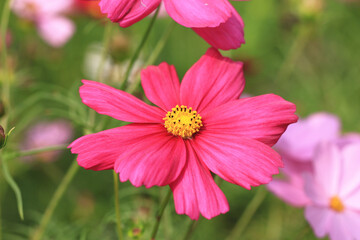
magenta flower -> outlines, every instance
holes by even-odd
[[[165,0],[101,0],[99,4],[102,12],[107,14],[109,19],[114,22],[118,22],[121,27],[127,27],[139,21],[151,13],[163,2],[167,13],[178,23],[186,27],[191,28],[206,41],[215,48],[226,50],[239,48],[244,42],[243,21],[232,5],[226,0]]]
[[[323,142],[334,141],[340,136],[341,123],[337,117],[333,115],[325,113],[316,113],[305,119],[301,119],[296,123],[291,125],[281,137],[275,147],[283,158],[285,167],[282,170],[283,175],[285,176],[285,180],[277,179],[272,180],[268,185],[268,189],[281,199],[292,206],[301,207],[306,206],[310,201],[304,190],[304,183],[303,174],[306,172],[312,172],[312,161],[314,157],[315,151],[319,144]]]
[[[314,160],[314,170],[312,174],[305,174],[305,191],[311,202],[306,206],[305,213],[306,218],[314,230],[317,237],[323,237],[328,234],[332,240],[350,240],[359,239],[360,235],[360,176],[359,172],[360,166],[360,141],[355,142],[349,142],[341,147],[337,144],[333,143],[321,144]]]
[[[72,21],[65,17],[64,18],[64,14],[71,10],[73,4],[73,0],[59,0],[55,1],[41,0],[13,0],[12,8],[17,15],[33,22],[36,24],[39,34],[43,39],[46,42],[53,47],[61,47],[71,38],[75,31],[75,27]]]
[[[186,74],[180,84],[174,67],[162,62],[159,66],[150,66],[141,72],[142,84],[147,98],[158,107],[148,105],[127,93],[97,82],[84,80],[79,92],[83,102],[101,114],[108,115],[119,120],[133,123],[128,125],[81,137],[70,145],[72,153],[78,154],[78,164],[87,169],[97,170],[114,169],[122,182],[129,180],[136,187],[143,185],[147,187],[170,185],[173,192],[176,210],[178,214],[186,214],[193,219],[198,219],[200,214],[209,219],[229,210],[226,198],[214,181],[211,172],[230,182],[248,189],[269,182],[273,174],[278,173],[278,168],[283,166],[280,156],[271,148],[290,123],[296,122],[295,105],[276,95],[271,94],[248,98],[238,99],[244,88],[243,64],[224,57],[212,47]]]

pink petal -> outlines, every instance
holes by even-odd
[[[186,27],[216,27],[225,22],[231,15],[232,7],[230,3],[226,0],[168,0],[164,0],[165,7],[169,15],[177,22],[182,25]]]
[[[304,189],[307,196],[311,201],[314,204],[323,207],[328,207],[330,202],[330,198],[336,195],[328,196],[324,189],[322,185],[319,184],[312,173],[306,172],[307,173],[303,173],[304,183]]]
[[[286,175],[290,177],[291,181],[301,182],[302,186],[303,184],[303,179],[302,174],[305,172],[313,173],[313,164],[310,162],[302,162],[293,160],[286,157],[282,156],[282,158],[284,162],[284,166],[285,166],[282,170]]]
[[[360,143],[360,134],[356,133],[349,133],[342,135],[343,136],[337,138],[336,141],[337,146],[341,149],[349,144],[354,143]]]
[[[321,238],[325,236],[330,230],[332,226],[330,225],[333,217],[334,217],[334,212],[325,207],[307,206],[305,210],[305,216],[307,220],[310,224],[314,231],[316,236]]]
[[[353,209],[359,211],[360,213],[360,187],[358,187],[355,191],[351,192],[352,193],[344,198],[343,197],[344,205],[348,208]]]
[[[350,240],[357,239],[360,237],[360,212],[358,211],[346,210],[340,214],[342,215],[340,216],[338,216],[343,218],[343,225],[346,229],[346,231],[351,237],[349,238]]]
[[[300,187],[291,183],[292,182],[281,181],[283,180],[274,179],[267,185],[268,189],[278,197],[287,203],[293,206],[298,207],[303,207],[309,204],[310,202],[309,198],[306,195],[303,187]]]
[[[217,27],[213,27],[193,28],[193,30],[212,46],[219,49],[225,50],[236,49],[240,47],[245,43],[244,34],[244,24],[242,19],[233,7],[232,9],[232,13],[231,17],[226,20],[226,22],[222,23]]]
[[[180,95],[180,85],[178,77],[174,66],[171,66],[164,62],[157,66],[150,66],[145,69],[141,71],[142,86],[148,99],[155,104],[160,107],[165,111],[169,111],[178,104],[179,104],[180,100],[179,93]]]
[[[107,115],[119,120],[128,122],[147,123],[163,123],[162,117],[163,119],[165,117],[166,113],[159,108],[148,105],[130,94],[116,89],[101,83],[93,81],[83,80],[84,85],[80,87],[80,95],[84,104],[85,104],[99,113]]]
[[[360,233],[358,224],[360,223],[359,219],[359,215],[355,216],[354,220],[353,217],[349,211],[345,211],[345,212],[338,213],[334,213],[333,215],[331,224],[329,230],[329,235],[331,239],[332,240],[353,240],[357,239],[360,235],[358,234]],[[352,235],[351,231],[352,232],[353,232],[358,235]],[[355,220],[356,222],[353,221]]]
[[[77,160],[80,166],[84,167],[85,169],[100,170],[112,169],[114,166],[115,160],[120,156],[122,152],[127,150],[129,146],[133,145],[140,141],[144,137],[153,135],[163,131],[163,126],[159,124],[131,124],[125,126],[107,130],[97,133],[84,136],[76,140],[68,146],[73,154],[78,154]]]
[[[245,137],[254,139],[262,142],[270,146],[274,145],[281,135],[286,129],[289,124],[296,122],[298,117],[294,114],[296,107],[295,105],[274,94],[268,94],[255,97],[241,99],[229,102],[211,110],[201,114],[204,125],[208,131],[220,134],[232,135],[234,138]]]
[[[286,158],[282,157],[284,164],[284,168],[281,170],[286,179],[285,180],[275,179],[271,181],[268,185],[268,189],[280,198],[289,204],[294,206],[301,207],[310,204],[310,200],[305,192],[305,186],[303,175],[305,173],[311,174],[313,171],[311,162],[303,162],[293,161]]]
[[[123,183],[128,180],[135,186],[138,187],[144,184],[147,188],[154,186],[162,186],[167,185],[174,181],[178,178],[182,171],[186,162],[186,149],[183,139],[167,133],[165,127],[159,124],[159,128],[158,132],[144,136],[136,142],[130,145],[127,145],[127,149],[119,156],[115,164],[115,171],[119,173],[120,179]]]
[[[75,26],[72,21],[66,18],[62,17],[58,17],[51,16],[53,17],[42,18],[38,20],[38,30],[40,35],[47,43],[53,47],[60,47],[62,46],[71,38],[75,31]]]
[[[241,186],[247,189],[251,189],[251,186],[256,186],[270,182],[273,174],[279,174],[278,168],[283,166],[280,156],[275,151],[265,144],[249,138],[236,138],[225,134],[211,133],[204,130],[194,138],[193,145],[199,157],[211,171],[227,181]]]
[[[311,161],[314,155],[317,145],[322,142],[327,141],[332,141],[338,138],[341,130],[341,125],[340,121],[337,116],[331,114],[325,113],[315,113],[304,119],[301,119],[295,124],[290,125],[286,131],[279,140],[276,145],[276,149],[280,151],[282,155],[285,155],[295,160],[300,161]]]
[[[341,198],[345,198],[355,192],[360,191],[360,176],[359,172],[360,166],[360,143],[352,143],[354,144],[349,144],[343,148],[341,152],[342,156],[342,162],[341,183],[340,190],[339,194]],[[360,201],[359,204],[360,207]]]
[[[229,209],[227,201],[224,195],[220,189],[215,183],[209,171],[199,159],[188,140],[186,141],[187,153],[187,163],[182,174],[174,183],[170,184],[170,186],[173,192],[176,211],[179,214],[187,214],[191,219],[195,220],[199,218],[200,212],[205,218],[209,219],[222,213],[226,213]]]
[[[339,189],[341,173],[341,157],[340,152],[338,148],[335,144],[331,143],[321,143],[318,148],[317,153],[316,151],[314,162],[313,160],[314,166],[314,173],[316,180],[319,184],[319,186],[325,191],[326,196],[330,198],[339,194]]]
[[[127,27],[139,21],[148,15],[157,8],[160,4],[162,0],[101,0],[99,4],[101,9],[102,13],[106,13],[109,19],[114,22],[119,22],[121,27]]]
[[[212,108],[234,99],[238,99],[243,90],[245,85],[245,81],[243,73],[243,63],[239,62],[235,62],[228,58],[224,57],[214,48],[210,48],[186,73],[181,84],[180,95],[181,103],[199,112],[206,108]]]

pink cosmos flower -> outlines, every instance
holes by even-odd
[[[305,194],[309,197],[310,201],[305,210],[305,216],[312,227],[317,237],[323,237],[328,234],[332,240],[350,240],[359,239],[360,235],[360,176],[359,172],[360,166],[360,141],[355,142],[349,142],[341,147],[335,143],[325,143],[320,146],[314,160],[314,170],[312,174],[307,174],[304,176],[305,180]]]
[[[61,47],[71,38],[75,31],[75,27],[72,21],[63,16],[64,14],[71,10],[73,4],[73,0],[54,0],[50,1],[46,0],[13,0],[12,8],[17,15],[21,17],[31,21],[35,23],[38,29],[40,35],[47,43],[53,47]]]
[[[63,120],[56,120],[54,121],[43,121],[39,122],[30,128],[27,132],[21,147],[23,150],[27,150],[36,149],[65,144],[69,143],[73,135],[73,130],[70,124]],[[35,155],[36,158],[46,162],[55,161],[60,152],[61,151],[51,151]],[[26,157],[25,160],[34,160],[34,156]]]
[[[268,189],[283,200],[291,205],[299,207],[305,207],[305,215],[314,230],[317,237],[323,237],[329,233],[331,240],[350,240],[357,239],[360,235],[359,229],[360,223],[360,175],[358,175],[360,150],[360,135],[355,133],[340,136],[340,121],[336,116],[324,113],[317,113],[290,126],[275,146],[283,157],[285,166],[283,170],[286,180],[275,179],[268,184]]]
[[[97,82],[84,80],[79,92],[83,102],[101,114],[108,115],[119,120],[133,123],[128,125],[81,137],[70,145],[72,153],[78,154],[78,164],[86,169],[99,170],[114,169],[122,182],[129,180],[136,187],[143,185],[147,187],[170,185],[174,195],[175,207],[178,214],[186,214],[192,219],[198,219],[200,214],[209,219],[229,210],[226,198],[214,181],[211,172],[230,182],[248,189],[269,182],[273,174],[278,173],[278,168],[283,166],[280,156],[271,148],[290,123],[296,122],[295,105],[276,95],[271,94],[254,97],[239,99],[244,87],[243,64],[224,57],[215,48],[210,48],[202,58],[190,68],[180,84],[174,67],[163,62],[158,66],[150,66],[141,72],[142,84],[146,97],[158,107],[148,105],[127,93]]]
[[[334,115],[326,113],[318,113],[310,115],[308,118],[300,119],[297,123],[290,125],[286,131],[281,137],[275,147],[283,158],[285,167],[282,172],[286,179],[274,179],[267,185],[269,190],[282,200],[295,207],[302,207],[307,205],[310,201],[304,190],[304,185],[303,174],[307,172],[312,172],[312,161],[314,157],[315,151],[319,144],[323,142],[334,141],[339,138],[341,125],[340,120]]]
[[[228,0],[162,0],[101,0],[99,4],[103,13],[106,13],[111,21],[119,23],[121,27],[127,27],[139,21],[151,13],[163,2],[167,13],[178,23],[186,27],[191,28],[206,41],[215,48],[226,50],[239,48],[244,42],[243,20]]]

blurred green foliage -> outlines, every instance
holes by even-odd
[[[334,113],[342,119],[344,132],[360,131],[360,81],[360,5],[357,0],[351,3],[338,0],[324,0],[322,9],[309,13],[299,9],[303,1],[267,0],[232,3],[244,18],[246,43],[241,49],[222,53],[232,58],[245,62],[247,84],[244,92],[254,95],[275,93],[296,104],[299,115],[304,117],[314,112],[323,111]],[[82,129],[87,127],[85,121],[88,108],[82,105],[78,92],[81,79],[85,78],[84,67],[85,53],[91,44],[102,42],[105,25],[103,20],[80,16],[72,16],[78,28],[75,35],[62,49],[54,49],[46,45],[39,37],[33,25],[11,14],[9,32],[13,38],[7,54],[16,77],[11,89],[12,107],[16,107],[10,124],[17,127],[7,145],[15,151],[24,137],[24,132],[33,123],[41,119],[69,118],[76,128],[76,137],[83,135]],[[43,239],[81,239],[96,240],[116,239],[113,187],[111,171],[94,172],[81,169],[58,206]],[[47,163],[41,162],[25,163],[17,158],[9,164],[10,169],[22,191],[26,219],[22,222],[18,217],[15,197],[1,177],[1,202],[3,231],[3,239],[15,240],[26,239],[37,225],[48,202],[74,157],[66,150],[58,161]],[[302,209],[294,209],[268,193],[265,199],[245,230],[241,239],[265,239],[270,240],[285,239],[316,239],[304,218]],[[127,239],[148,239],[158,205],[167,189],[154,188],[150,189],[136,188],[127,183],[120,183],[120,206]],[[249,191],[225,182],[220,186],[229,200],[230,212],[210,220],[201,219],[191,239],[225,239],[255,194],[257,189]],[[189,29],[177,25],[155,64],[165,61],[176,66],[180,79],[209,46]],[[150,19],[146,19],[127,29],[122,29],[114,24],[113,36],[126,36],[126,48],[121,51],[116,46],[116,37],[110,52],[113,61],[119,62],[131,56],[141,39]],[[182,239],[189,223],[188,217],[175,214],[174,206],[171,200],[159,230],[158,239]],[[159,18],[141,55],[145,60],[150,56],[160,37],[172,20]],[[100,119],[106,119],[105,129],[123,124],[106,117],[95,115],[95,128]],[[115,86],[120,86],[120,82],[111,82]],[[141,88],[135,94],[141,97]]]

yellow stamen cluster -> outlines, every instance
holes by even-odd
[[[335,196],[330,199],[330,208],[334,210],[334,211],[341,212],[343,211],[345,207],[344,206],[341,200],[338,196]]]
[[[198,132],[203,125],[201,120],[201,116],[195,111],[193,111],[191,107],[187,109],[187,106],[181,106],[175,105],[177,106],[171,109],[173,110],[168,112],[163,120],[165,120],[165,127],[169,133],[171,133],[176,136],[180,136],[185,139],[191,138],[194,133]]]

